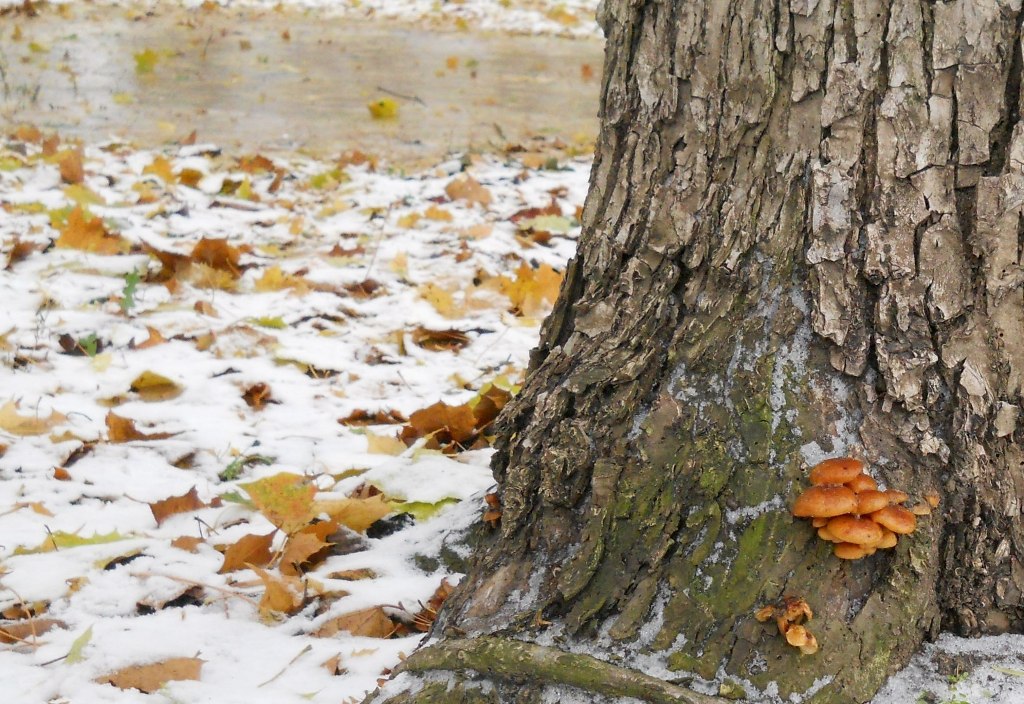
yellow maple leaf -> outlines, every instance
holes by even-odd
[[[289,535],[307,525],[317,515],[313,505],[313,500],[317,490],[304,476],[284,472],[259,480],[239,485],[249,496],[255,506],[270,522]]]

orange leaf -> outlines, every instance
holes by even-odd
[[[415,344],[425,349],[433,351],[457,351],[471,343],[468,334],[456,329],[436,330],[429,329],[422,326],[419,326],[412,331],[412,339]]]
[[[472,438],[476,433],[476,417],[468,404],[453,406],[441,402],[437,403],[415,412],[411,415],[407,425],[400,434],[401,440],[410,445],[418,439],[425,436],[433,436],[427,446],[435,449],[465,442]]]
[[[172,515],[197,510],[206,506],[199,498],[196,486],[185,494],[150,503],[151,510],[158,527]]]
[[[107,412],[106,423],[108,430],[108,441],[112,443],[122,443],[137,440],[158,440],[172,437],[178,433],[144,433],[138,430],[131,419],[118,416],[112,412]]]
[[[332,619],[323,624],[313,635],[320,637],[331,637],[342,631],[346,631],[354,636],[389,638],[395,630],[395,624],[386,614],[381,607],[377,606],[346,614]]]
[[[148,338],[141,343],[135,345],[133,349],[147,349],[166,342],[166,340],[158,330],[150,326],[146,326],[148,333]]]
[[[269,564],[273,557],[271,550],[274,532],[264,535],[247,534],[233,544],[229,545],[223,550],[224,556],[224,561],[217,573],[222,574],[246,568],[250,565],[263,566]]]
[[[278,614],[293,614],[304,604],[304,590],[302,581],[295,577],[277,577],[258,567],[252,565],[252,568],[263,582],[265,587],[265,591],[259,605],[259,611],[264,618],[268,618]]]
[[[129,247],[128,243],[119,236],[108,232],[99,216],[88,219],[81,205],[75,207],[68,216],[65,226],[60,229],[61,234],[54,245],[59,248],[69,248],[109,255],[117,254],[127,251]]]
[[[179,536],[171,541],[172,547],[191,553],[196,553],[199,545],[205,541],[201,538],[192,536]]]
[[[257,508],[272,523],[289,535],[307,525],[314,518],[313,500],[317,490],[304,476],[289,473],[279,474],[239,486],[246,491]]]
[[[59,168],[62,181],[69,184],[80,184],[84,179],[84,172],[82,152],[77,149],[64,151],[59,160]]]
[[[239,265],[240,250],[228,244],[226,239],[213,239],[203,238],[194,246],[191,257],[194,262],[204,264],[215,269],[228,272],[237,277],[241,272]]]
[[[291,576],[300,576],[303,572],[303,567],[317,554],[330,545],[323,536],[304,530],[288,538],[281,558],[280,569],[283,574]],[[333,522],[321,522],[307,528],[313,528],[321,526],[338,528]]]
[[[173,184],[175,180],[171,164],[164,156],[159,155],[154,158],[152,162],[143,169],[143,174],[152,174],[158,176],[166,184]]]
[[[356,409],[347,416],[337,420],[339,424],[351,426],[360,426],[384,424],[404,423],[407,419],[400,412],[393,410],[379,410],[372,413],[363,409]]]
[[[105,684],[111,684],[120,689],[136,689],[146,693],[152,693],[158,691],[169,681],[192,680],[199,680],[203,661],[197,658],[173,658],[160,662],[144,665],[136,665],[124,668],[99,678],[95,681]]]
[[[260,382],[253,385],[243,391],[243,398],[248,405],[255,410],[262,410],[271,399],[271,388],[265,383]]]

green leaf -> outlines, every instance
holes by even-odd
[[[115,531],[105,534],[95,534],[89,537],[85,537],[72,533],[59,531],[51,533],[39,546],[32,548],[27,548],[20,546],[14,550],[15,555],[44,553],[64,549],[72,549],[77,547],[104,544],[124,540],[129,537],[122,535]]]
[[[572,221],[563,216],[555,215],[542,215],[522,221],[518,224],[521,229],[532,229],[538,231],[565,233],[569,231],[572,225]]]
[[[122,312],[127,315],[136,304],[134,297],[138,285],[141,280],[141,276],[137,270],[125,274],[125,285],[122,291],[122,298],[120,304]]]
[[[251,319],[253,323],[261,327],[276,329],[282,329],[287,327],[287,325],[281,316],[263,316]]]
[[[65,659],[66,664],[73,664],[79,662],[83,659],[82,653],[85,646],[91,641],[93,630],[91,625],[79,636],[75,639]]]
[[[458,500],[453,498],[447,498],[435,503],[421,502],[410,501],[412,502],[391,501],[389,504],[394,510],[398,512],[411,514],[417,521],[421,521],[431,518],[446,506],[453,504],[458,503]]]

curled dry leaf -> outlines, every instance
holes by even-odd
[[[193,486],[189,492],[179,496],[175,496],[149,504],[151,510],[158,527],[171,516],[181,513],[193,511],[207,506],[199,498],[197,488]]]
[[[458,351],[470,344],[470,337],[464,332],[456,329],[438,330],[429,329],[419,325],[411,333],[413,342],[418,346],[431,351]]]
[[[95,681],[104,684],[111,684],[120,689],[136,689],[146,693],[158,692],[168,681],[199,680],[202,666],[204,661],[197,658],[182,658],[170,659],[155,663],[126,667],[99,678]]]
[[[260,382],[245,389],[242,396],[248,406],[258,411],[263,409],[267,403],[272,402],[270,385]]]
[[[363,409],[356,409],[347,416],[338,419],[339,424],[350,426],[360,426],[404,423],[407,419],[404,415],[397,411],[393,410],[378,410],[372,413]]]

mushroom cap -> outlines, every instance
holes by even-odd
[[[785,633],[786,641],[793,646],[800,647],[806,644],[809,635],[804,627],[799,625],[791,625]]]
[[[825,517],[814,517],[811,522],[814,528],[821,528],[827,525],[829,518]]]
[[[843,484],[852,480],[864,471],[865,463],[857,458],[847,457],[826,459],[811,469],[809,478],[811,483],[815,485],[828,484]]]
[[[932,508],[936,508],[939,504],[940,500],[939,493],[932,491],[925,494],[924,497],[926,501]]]
[[[807,655],[811,655],[817,652],[819,647],[814,635],[809,632],[807,634],[807,639],[804,645],[799,646],[802,654]]]
[[[844,484],[857,493],[869,490],[877,490],[877,484],[873,478],[866,474],[860,474]]]
[[[854,560],[862,558],[869,554],[865,546],[847,542],[843,542],[835,545],[833,550],[836,557],[847,560]]]
[[[817,534],[819,538],[825,541],[832,542],[842,542],[841,540],[829,532],[827,526],[818,529]]]
[[[901,491],[893,489],[886,490],[886,492],[889,497],[890,504],[898,504],[906,501],[909,499],[909,495]]]
[[[856,513],[862,515],[869,514],[889,506],[889,497],[886,492],[882,492],[875,490],[866,490],[861,492],[857,495],[858,503]]]
[[[881,527],[876,522],[867,518],[861,518],[849,515],[843,515],[832,519],[826,528],[828,532],[843,542],[852,543],[860,545],[869,546],[876,544],[882,537]]]
[[[773,614],[775,609],[772,605],[768,605],[761,608],[755,613],[755,617],[757,621],[762,622],[767,622],[771,618]]]
[[[804,492],[796,499],[792,511],[793,515],[799,517],[834,517],[854,511],[857,506],[856,494],[847,487],[839,486],[813,486]]]
[[[910,512],[918,516],[923,516],[928,515],[932,512],[932,508],[929,504],[925,503],[920,503],[910,507]]]
[[[880,549],[887,549],[895,547],[898,541],[898,538],[896,534],[887,528],[882,528],[883,536],[881,540],[873,547]]]
[[[870,514],[870,518],[879,525],[887,528],[897,534],[909,534],[913,532],[916,527],[916,516],[908,510],[902,507],[893,505]],[[831,521],[829,526],[831,529]]]

